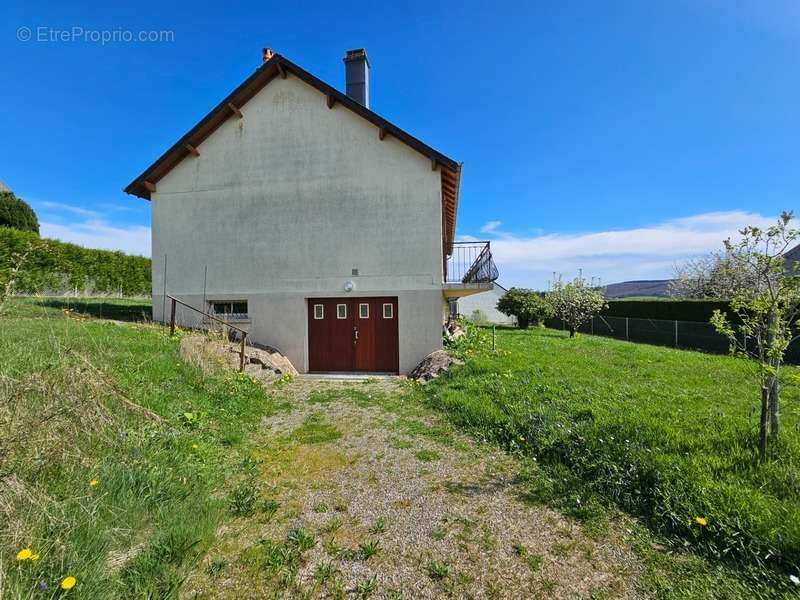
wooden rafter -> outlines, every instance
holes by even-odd
[[[287,72],[284,66],[279,62],[276,63],[277,69],[282,79],[286,79],[287,77]]]
[[[388,133],[386,129],[381,127],[380,129],[379,127],[379,138],[380,140],[384,140]]]
[[[153,183],[149,181],[143,181],[142,184],[149,193],[155,193],[156,191],[156,185]]]
[[[232,103],[228,101],[228,106],[233,113],[234,114],[240,119],[244,117],[240,109]]]
[[[330,94],[327,94],[326,99],[327,106],[330,110],[331,109],[335,106],[336,102],[336,100],[334,96]]]
[[[192,145],[187,143],[185,146],[186,150],[191,154],[196,157],[200,154],[196,147]]]

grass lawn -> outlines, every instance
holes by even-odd
[[[800,389],[785,384],[783,392],[781,445],[765,465],[756,460],[758,389],[749,366],[739,359],[630,343],[583,335],[571,340],[562,332],[544,329],[498,330],[497,352],[491,352],[485,331],[461,349],[468,363],[427,387],[428,402],[447,412],[455,423],[538,463],[540,476],[531,484],[530,495],[590,520],[611,504],[643,519],[651,529],[710,557],[735,562],[755,581],[766,581],[789,590],[789,575],[800,575]],[[785,374],[797,372],[793,366]]]
[[[169,338],[162,327],[97,321],[63,309],[62,304],[29,299],[11,301],[10,315],[0,318],[0,562],[0,596],[9,598],[54,597],[64,577],[77,577],[76,598],[167,597],[180,588],[190,567],[203,556],[227,507],[224,499],[215,496],[245,434],[264,416],[274,413],[277,407],[257,383],[236,374],[206,375],[177,358],[177,340]],[[135,313],[148,306],[140,302],[102,300],[83,303],[89,312],[102,310],[114,318]],[[16,552],[27,548],[39,559],[15,560]]]
[[[78,580],[70,594],[79,598],[454,597],[606,598],[610,597],[711,598],[789,597],[798,590],[788,579],[798,568],[798,389],[785,386],[782,441],[777,456],[762,466],[754,461],[756,391],[745,364],[730,358],[581,336],[571,341],[560,332],[498,330],[498,352],[492,352],[485,333],[472,335],[456,349],[467,363],[425,387],[401,382],[328,383],[282,380],[267,387],[232,371],[203,371],[179,359],[179,335],[171,339],[161,326],[132,322],[149,313],[146,301],[107,300],[12,299],[0,324],[0,598],[56,597],[65,576]],[[38,558],[16,559],[16,553],[27,548]]]

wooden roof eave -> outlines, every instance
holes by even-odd
[[[275,54],[223,100],[124,189],[127,193],[149,200],[157,188],[157,182],[188,156],[198,156],[198,146],[226,121],[233,116],[242,118],[241,108],[275,77],[286,78],[290,72],[324,94],[329,108],[339,103],[374,124],[384,136],[390,135],[429,158],[434,168],[440,167],[443,197],[446,203],[443,208],[445,223],[445,246],[447,254],[452,253],[460,187],[461,164],[444,155],[317,78],[279,54]]]
[[[381,130],[391,135],[449,170],[456,172],[460,169],[460,165],[355,101],[343,93],[325,83],[279,54],[275,54],[223,100],[186,134],[125,188],[124,192],[150,200],[151,191],[143,184],[147,182],[154,185],[190,153],[186,146],[196,148],[224,122],[235,114],[241,118],[240,109],[276,76],[285,77],[289,73],[296,75],[325,95],[330,107],[331,98],[374,124]]]

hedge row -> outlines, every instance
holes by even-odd
[[[720,300],[677,300],[665,299],[663,300],[613,300],[608,302],[608,308],[600,313],[605,316],[668,320],[688,321],[708,323],[715,309],[728,313],[731,317],[729,302]]]
[[[81,292],[132,296],[149,295],[151,291],[151,262],[149,258],[129,255],[116,251],[89,249],[51,239],[39,238],[36,234],[0,226],[0,285],[5,285],[11,269],[18,263],[20,254],[28,253],[16,277],[14,289],[20,293],[64,292],[77,290]]]

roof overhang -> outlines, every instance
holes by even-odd
[[[198,146],[229,118],[242,118],[241,108],[271,81],[277,77],[286,78],[291,74],[298,77],[322,93],[329,108],[339,103],[377,126],[380,140],[389,134],[431,159],[432,170],[441,170],[443,229],[443,240],[446,253],[451,251],[454,239],[460,182],[461,164],[457,163],[350,98],[345,94],[325,83],[279,54],[274,54],[160,157],[126,187],[124,192],[149,200],[155,191],[157,182],[185,158],[190,155],[196,155]]]
[[[487,282],[485,283],[447,283],[443,284],[443,296],[446,298],[458,298],[485,292],[490,291],[495,288],[493,282]]]

